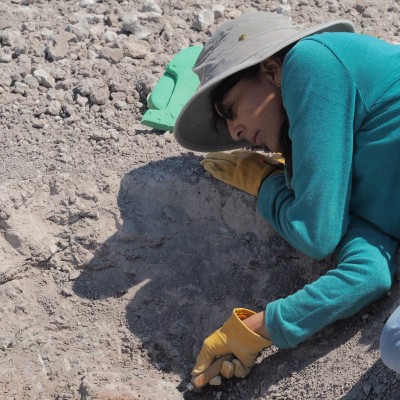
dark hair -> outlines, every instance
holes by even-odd
[[[226,119],[223,117],[226,113],[223,106],[223,101],[225,97],[232,88],[242,79],[251,78],[256,76],[260,68],[260,64],[257,64],[245,69],[237,72],[231,75],[226,78],[211,92],[210,97],[212,109],[213,121],[213,126],[216,132],[219,133],[217,125],[218,121],[222,120],[226,125]]]
[[[251,78],[257,75],[260,68],[260,62],[259,64],[254,65],[225,78],[217,87],[213,89],[210,95],[210,98],[212,110],[212,126],[215,132],[219,135],[218,125],[222,122],[226,127],[226,118],[223,117],[227,114],[223,106],[223,100],[230,90],[242,79]],[[289,123],[287,117],[281,130],[281,139],[283,147],[283,154],[290,176],[291,174],[291,141],[288,134],[289,128]],[[285,56],[295,44],[292,44],[275,54],[281,61],[283,63]]]

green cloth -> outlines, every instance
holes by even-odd
[[[161,130],[173,130],[177,118],[180,112],[188,100],[196,91],[200,83],[199,79],[192,69],[202,49],[202,46],[193,46],[182,50],[176,55],[168,65],[165,72],[156,85],[154,89],[150,94],[147,100],[148,109],[143,116],[141,123],[148,126]]]

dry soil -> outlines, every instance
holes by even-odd
[[[251,10],[267,10],[287,15],[303,27],[341,17],[353,21],[357,30],[393,42],[398,42],[400,1],[283,0],[279,1],[146,0],[1,0],[0,5],[0,254],[0,398],[4,400],[53,400],[214,399],[229,400],[300,399],[400,399],[400,381],[379,361],[379,334],[399,295],[397,281],[389,295],[349,319],[331,325],[292,351],[279,351],[272,347],[263,354],[247,379],[226,381],[219,387],[208,387],[200,392],[181,393],[181,381],[186,383],[203,339],[229,316],[232,308],[240,306],[261,310],[268,301],[290,294],[334,266],[328,259],[318,262],[304,257],[279,238],[257,212],[255,198],[209,178],[198,163],[202,155],[184,150],[174,140],[172,133],[154,130],[139,123],[146,108],[146,98],[175,54],[188,46],[203,44],[219,23]]]

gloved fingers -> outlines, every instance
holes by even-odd
[[[210,365],[214,360],[216,358],[229,353],[229,351],[225,343],[221,339],[217,331],[214,332],[204,340],[202,348],[199,354],[195,365],[192,371],[193,376],[197,375],[201,373],[210,366]]]
[[[204,159],[200,161],[200,165],[204,166],[203,167],[207,164],[211,164],[218,165],[221,169],[225,169],[230,168],[230,169],[234,168],[236,164],[232,161],[231,160],[213,159]]]
[[[204,164],[208,163],[212,163],[217,164],[229,166],[231,168],[235,168],[236,164],[236,159],[232,158],[204,158],[204,159],[200,161],[200,164],[204,166]]]
[[[213,361],[216,356],[209,350],[206,344],[206,342],[204,342],[203,346],[197,358],[196,364],[195,365],[192,371],[192,376],[196,376],[198,375],[208,368]]]
[[[209,382],[208,381],[209,385],[213,386],[217,386],[221,385],[222,382],[221,377],[220,375],[216,375],[215,377],[211,378]]]
[[[263,155],[260,154],[264,163],[274,166],[279,166],[284,164],[284,160],[281,155],[275,154],[271,156]]]
[[[241,378],[245,378],[249,373],[251,369],[252,368],[245,367],[240,360],[236,359],[233,359],[232,362],[234,365],[234,375],[237,377]]]
[[[235,370],[234,364],[230,361],[224,361],[222,365],[221,370],[220,372],[222,376],[228,379],[232,378],[234,374],[234,368]]]
[[[285,160],[281,153],[274,153],[271,155],[271,159],[272,158],[280,163],[285,164]]]
[[[264,154],[259,153],[255,151],[239,151],[236,153],[234,152],[231,154],[235,154],[235,160],[237,164],[244,163],[255,162],[259,165],[263,167],[267,164],[274,166],[278,166],[282,164],[281,160],[284,160],[281,158],[275,157],[275,153],[273,156],[268,156]]]
[[[239,158],[243,159],[248,157],[262,159],[267,163],[271,165],[275,165],[284,164],[285,161],[281,153],[274,153],[270,156],[259,153],[255,151],[247,150],[236,150],[230,153],[220,152],[210,152],[205,155],[205,160],[210,160],[216,161],[221,160],[230,161],[234,163],[234,159]]]
[[[210,152],[205,155],[205,160],[222,160],[229,161],[235,158],[235,156],[231,155],[234,153],[216,152]]]
[[[223,171],[223,169],[217,164],[208,160],[204,160],[200,161],[200,163],[203,167],[206,170],[211,173],[211,171],[216,170]]]
[[[248,150],[236,150],[234,151],[233,151],[229,154],[233,154],[237,155],[242,154],[244,155],[249,154],[254,154],[254,151]]]
[[[217,164],[209,162],[210,163],[204,163],[203,168],[216,178],[221,180],[225,180],[228,177],[233,175],[233,171],[231,169],[223,168],[227,166],[225,165]]]

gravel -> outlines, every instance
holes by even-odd
[[[386,0],[378,2],[304,0],[300,1],[155,0],[1,0],[0,7],[0,144],[2,152],[0,167],[0,398],[6,400],[89,399],[232,399],[400,399],[399,377],[385,368],[379,358],[379,334],[399,295],[398,281],[388,295],[351,318],[334,324],[291,351],[278,351],[273,346],[265,351],[246,380],[223,381],[223,385],[181,395],[181,388],[190,378],[190,372],[204,337],[223,322],[237,305],[260,310],[267,302],[294,292],[333,266],[330,260],[315,261],[301,255],[277,236],[257,212],[255,199],[210,178],[199,165],[200,155],[178,147],[171,132],[160,132],[140,124],[146,108],[146,99],[174,55],[188,46],[203,44],[219,23],[251,10],[266,10],[290,16],[295,23],[304,27],[341,17],[353,21],[358,31],[399,43],[399,2]]]

